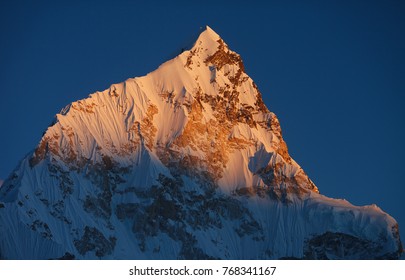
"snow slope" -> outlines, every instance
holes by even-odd
[[[129,79],[104,91],[91,94],[88,98],[71,103],[58,114],[34,151],[26,157],[4,183],[0,190],[0,257],[10,259],[47,259],[51,258],[104,259],[249,259],[275,258],[352,259],[398,258],[402,249],[396,221],[376,206],[357,207],[344,200],[331,199],[322,195],[300,166],[290,156],[277,118],[264,104],[257,86],[245,72],[240,56],[229,49],[225,42],[208,26],[200,35],[193,47],[143,77]]]

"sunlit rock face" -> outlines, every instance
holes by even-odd
[[[208,26],[200,35],[194,46],[147,75],[116,84],[104,91],[91,94],[88,98],[71,103],[58,114],[34,151],[22,160],[0,189],[0,257],[8,259],[266,259],[293,258],[318,259],[361,259],[398,258],[402,250],[396,221],[376,206],[357,207],[344,200],[331,199],[319,194],[318,189],[302,169],[290,156],[276,115],[268,110],[255,83],[245,72],[241,57],[229,49],[226,43]]]

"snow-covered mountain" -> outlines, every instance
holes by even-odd
[[[276,115],[268,110],[256,85],[246,73],[240,56],[229,49],[226,43],[208,26],[200,35],[193,47],[143,77],[129,79],[102,92],[93,93],[87,98],[70,104],[61,111],[47,130],[35,150],[24,159],[4,183],[0,190],[0,257],[8,259],[48,259],[52,258],[105,259],[269,259],[290,258],[319,259],[397,259],[402,249],[396,221],[376,206],[357,207],[344,200],[333,199],[323,196],[301,167],[290,157]]]

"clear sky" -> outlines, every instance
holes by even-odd
[[[363,1],[206,1],[28,1],[2,0],[0,6],[0,179],[6,178],[24,155],[34,149],[44,131],[61,108],[73,101],[84,98],[94,91],[106,89],[111,84],[148,73],[192,43],[204,25],[208,25],[216,31],[232,49],[242,55],[246,71],[257,84],[269,109],[277,114],[291,155],[301,165],[323,194],[337,198],[344,198],[356,205],[376,204],[397,219],[405,242],[405,147],[405,0]]]

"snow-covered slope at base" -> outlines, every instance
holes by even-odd
[[[193,259],[221,258],[226,259],[285,258],[398,258],[401,247],[396,221],[376,206],[355,207],[346,201],[327,198],[319,194],[317,188],[297,163],[290,157],[276,116],[265,107],[256,85],[245,72],[240,56],[232,51],[214,31],[207,27],[190,50],[163,64],[156,70],[143,77],[130,79],[69,105],[56,115],[55,121],[47,130],[34,152],[24,159],[0,189],[0,258],[19,259],[75,258],[84,259]]]

